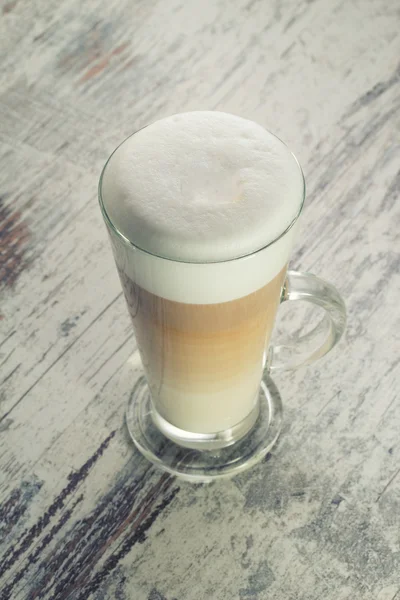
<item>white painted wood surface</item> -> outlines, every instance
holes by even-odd
[[[395,600],[400,597],[399,293],[400,165],[400,14],[397,0],[270,0],[135,0],[37,1],[3,0],[0,5],[0,279],[0,598],[156,600],[257,599]],[[349,318],[346,335],[337,350],[317,365],[276,378],[285,402],[285,432],[269,460],[239,478],[209,486],[189,486],[158,472],[134,451],[123,426],[123,408],[130,390],[126,361],[136,346],[95,195],[101,165],[118,142],[145,123],[170,113],[199,108],[229,110],[258,121],[282,137],[300,158],[308,183],[308,199],[292,267],[315,272],[335,283],[346,299]],[[285,315],[286,326],[299,326],[302,311]]]

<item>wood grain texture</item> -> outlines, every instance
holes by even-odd
[[[89,0],[82,2],[3,0],[0,4],[0,382],[0,599],[192,600],[219,599],[395,600],[400,597],[400,413],[399,386],[400,76],[400,15],[397,0],[282,0],[166,0]],[[106,157],[125,136],[153,119],[175,112],[199,108],[231,111],[252,118],[276,132],[298,155],[307,177],[308,199],[291,267],[315,272],[336,284],[346,299],[349,318],[345,337],[336,351],[314,366],[276,377],[286,406],[284,435],[268,460],[242,476],[219,484],[190,486],[156,471],[132,449],[123,425],[123,408],[130,392],[127,361],[136,345],[96,200],[97,178]],[[302,315],[291,308],[280,317],[284,327],[299,328]]]

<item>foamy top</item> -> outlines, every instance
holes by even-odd
[[[175,260],[191,262],[214,262],[227,260],[248,254],[265,246],[281,235],[295,219],[302,203],[303,185],[300,168],[292,153],[279,139],[254,122],[227,113],[207,111],[183,113],[160,120],[139,131],[125,141],[111,157],[103,176],[102,193],[106,210],[115,227],[135,245],[153,254]]]
[[[136,247],[135,252],[113,233],[117,262],[139,285],[166,298],[183,302],[208,303],[226,301],[251,293],[272,279],[288,261],[293,238],[293,230],[283,235],[295,221],[301,209],[304,195],[304,182],[301,170],[295,158],[283,142],[256,123],[230,114],[208,111],[178,114],[158,121],[139,131],[125,141],[112,155],[103,172],[101,190],[103,207],[114,228]]]

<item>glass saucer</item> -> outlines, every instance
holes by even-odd
[[[176,443],[164,435],[156,424],[160,420],[152,405],[149,389],[142,368],[138,351],[136,351],[129,361],[133,377],[132,391],[129,398],[126,411],[126,422],[129,433],[138,450],[150,461],[159,468],[185,480],[195,482],[210,482],[219,478],[233,476],[251,467],[261,460],[271,449],[278,439],[282,422],[282,401],[278,390],[268,373],[264,373],[260,388],[258,400],[258,414],[252,427],[243,437],[225,447],[209,449],[188,448]],[[222,439],[226,432],[220,432],[217,436]]]

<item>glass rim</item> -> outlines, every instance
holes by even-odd
[[[301,214],[304,206],[306,195],[306,185],[304,173],[298,159],[285,142],[266,128],[263,129],[272,135],[277,139],[288,149],[296,164],[300,172],[302,181],[302,196],[298,212],[286,229],[271,241],[262,246],[244,254],[221,260],[198,261],[177,259],[152,252],[137,245],[123,234],[113,222],[107,212],[102,193],[102,184],[105,171],[112,158],[119,148],[129,139],[151,124],[148,124],[129,135],[115,148],[106,161],[101,172],[98,185],[98,199],[103,218],[108,228],[125,244],[135,250],[156,258],[177,263],[206,265],[207,264],[221,264],[246,258],[255,255],[276,243],[288,233],[294,226]]]

